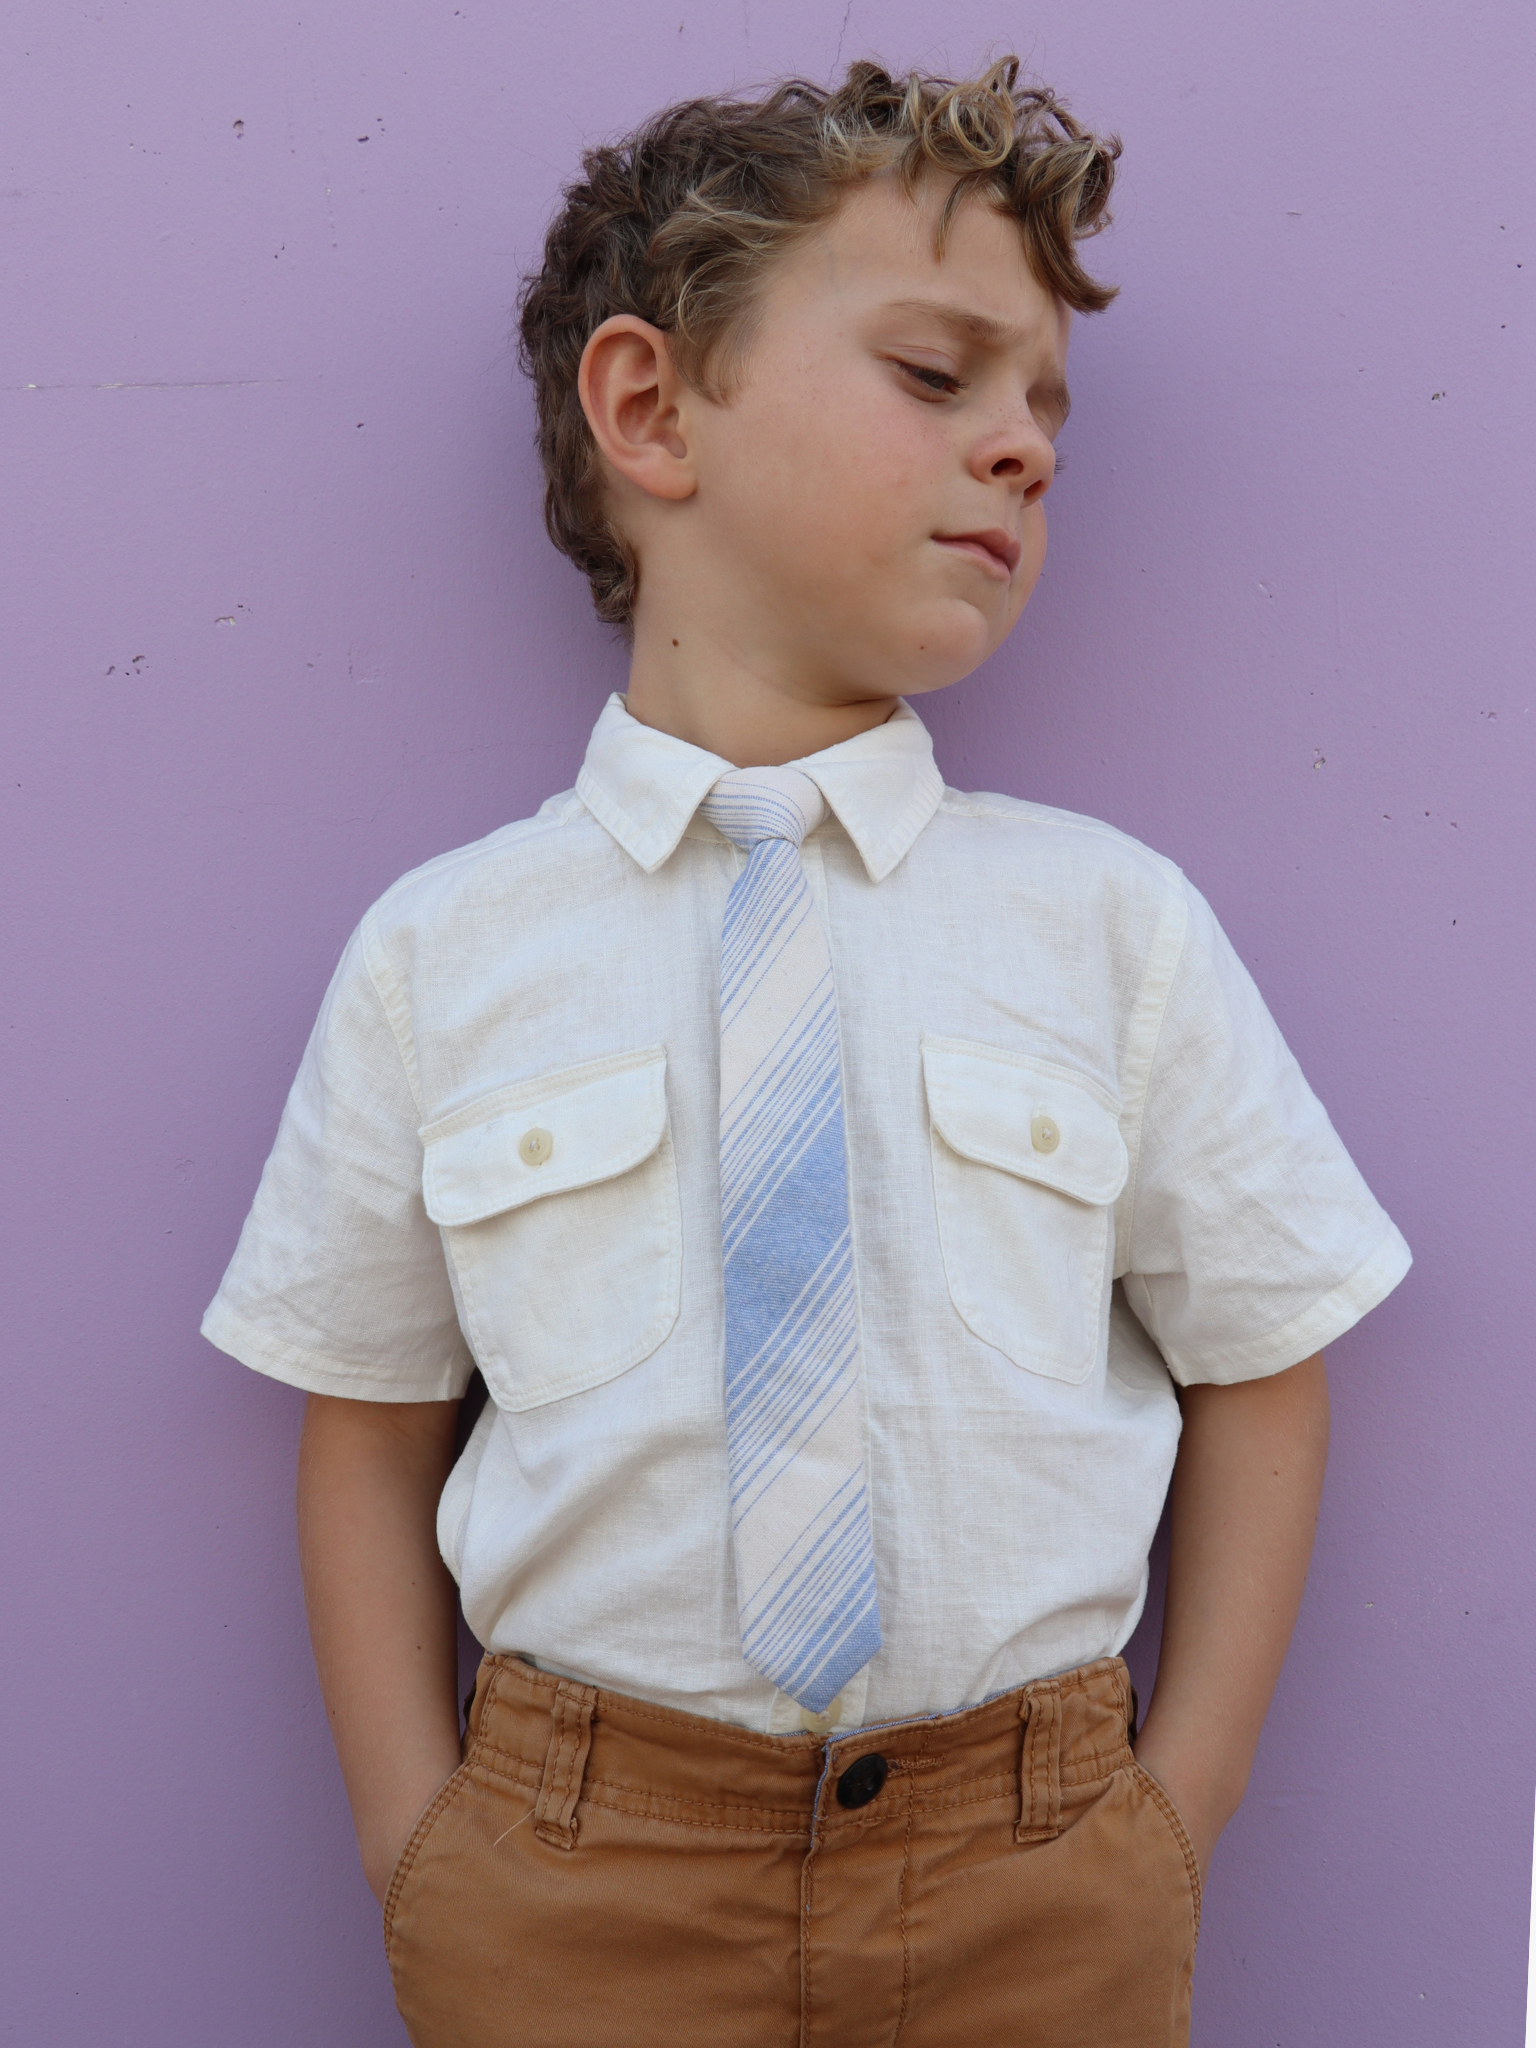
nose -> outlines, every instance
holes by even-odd
[[[1044,496],[1055,476],[1055,447],[1028,410],[999,421],[979,437],[972,450],[969,464],[972,474],[982,482],[1004,482],[1014,490],[1024,505],[1031,505]]]

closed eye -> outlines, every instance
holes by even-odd
[[[923,387],[928,394],[937,397],[949,396],[963,388],[960,380],[949,373],[929,367],[895,359],[899,368],[912,380]]]

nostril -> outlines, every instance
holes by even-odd
[[[1001,477],[1018,475],[1023,473],[1023,464],[1018,458],[1006,458],[999,461],[992,466],[992,475]]]

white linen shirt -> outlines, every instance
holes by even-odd
[[[1180,1426],[1173,1383],[1233,1382],[1286,1369],[1344,1332],[1402,1278],[1409,1251],[1360,1178],[1207,905],[1173,865],[1104,824],[1023,801],[945,789],[923,723],[903,704],[883,726],[799,762],[830,808],[801,854],[828,936],[839,997],[850,1195],[883,1649],[817,1725],[842,1728],[950,1710],[1121,1649],[1137,1621]],[[802,1712],[742,1659],[729,1531],[718,1178],[718,942],[727,892],[745,857],[697,812],[726,761],[634,721],[616,695],[600,715],[574,792],[401,880],[362,919],[326,995],[235,1256],[202,1327],[212,1342],[255,1368],[320,1394],[405,1402],[459,1397],[478,1364],[491,1396],[441,1498],[438,1538],[480,1642],[600,1686],[772,1733],[802,1726]]]

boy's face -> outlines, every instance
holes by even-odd
[[[768,282],[729,400],[690,407],[697,490],[688,509],[692,563],[719,591],[715,627],[753,639],[738,650],[809,700],[833,703],[941,688],[970,672],[1007,637],[1036,583],[1047,546],[1043,499],[1055,473],[1054,441],[1069,408],[1064,373],[1070,313],[1029,270],[1016,224],[979,199],[961,206],[939,260],[933,232],[948,187],[932,178],[912,201],[888,175],[856,191],[829,224],[785,257]]]

